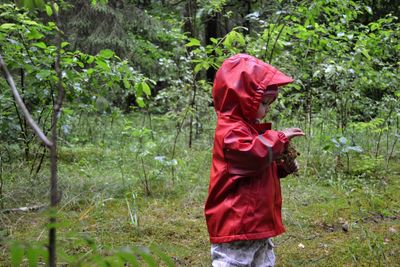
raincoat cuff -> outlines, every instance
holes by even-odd
[[[279,131],[278,133],[278,137],[280,141],[284,144],[285,149],[286,149],[289,143],[289,140],[283,132]]]

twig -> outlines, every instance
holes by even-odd
[[[3,209],[1,212],[1,213],[6,214],[17,212],[25,212],[40,211],[49,206],[47,205],[35,205],[33,206],[27,207],[23,207],[7,209]]]
[[[1,55],[0,56],[0,67],[3,71],[4,76],[12,91],[14,97],[17,104],[20,108],[24,115],[28,123],[40,139],[47,147],[51,147],[53,145],[52,143],[43,132],[42,130],[34,120],[25,105],[15,85],[15,83],[10,73],[5,64]]]

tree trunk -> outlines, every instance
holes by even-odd
[[[205,39],[206,45],[212,44],[212,43],[209,38],[218,38],[218,16],[217,14],[213,14],[211,15],[207,15],[205,25]],[[206,75],[207,81],[212,82],[214,79],[216,72],[217,71],[213,68],[209,68],[207,71]]]
[[[188,0],[185,5],[184,14],[183,13],[184,19],[184,23],[183,27],[184,31],[187,35],[189,37],[195,38],[196,36],[196,26],[195,22],[196,16],[196,12],[197,8],[196,1],[192,0]]]

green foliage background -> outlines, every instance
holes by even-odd
[[[297,125],[307,133],[307,139],[297,140],[302,168],[298,177],[282,184],[288,203],[284,211],[289,228],[289,237],[278,238],[283,265],[305,265],[322,262],[323,266],[394,264],[398,262],[399,246],[393,244],[398,236],[399,199],[397,195],[399,171],[400,25],[398,4],[395,0],[363,1],[320,0],[316,1],[268,1],[204,0],[175,1],[127,0],[71,0],[56,2],[62,24],[61,68],[66,94],[59,125],[60,181],[64,198],[58,212],[61,219],[60,239],[66,241],[59,252],[62,261],[84,266],[108,263],[119,267],[122,263],[157,265],[208,266],[208,243],[202,213],[202,205],[207,192],[208,173],[215,121],[211,98],[212,76],[225,58],[237,53],[248,53],[276,66],[293,77],[296,82],[281,89],[281,94],[269,117],[277,129]],[[48,155],[17,109],[6,81],[2,78],[0,85],[0,221],[1,262],[18,264],[25,259],[33,266],[47,257],[41,232],[45,227],[46,212],[23,215],[7,211],[13,208],[48,202]],[[52,1],[37,0],[3,1],[0,5],[0,51],[28,108],[46,133],[52,126],[50,120],[58,78],[54,69],[56,53],[55,37],[58,30],[52,19]],[[300,250],[305,241],[317,254]],[[349,236],[342,236],[341,226],[350,225]],[[153,243],[158,243],[168,256],[164,255]],[[195,230],[195,238],[188,229]],[[115,225],[106,218],[116,221]]]

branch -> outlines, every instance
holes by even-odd
[[[4,76],[14,96],[16,102],[20,108],[28,123],[40,139],[47,147],[51,147],[53,144],[47,137],[32,117],[25,105],[16,87],[13,79],[5,64],[1,55],[0,56],[0,68],[3,70]]]
[[[23,207],[17,208],[5,209],[1,210],[0,214],[1,213],[6,214],[10,213],[19,212],[27,212],[40,211],[48,207],[46,206],[48,205],[33,205],[35,206]]]

